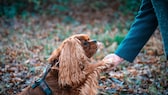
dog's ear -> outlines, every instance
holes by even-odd
[[[84,61],[82,61],[87,59],[85,58],[87,58],[81,45],[80,46],[80,41],[76,38],[71,38],[67,39],[64,43],[64,44],[60,53],[59,60],[59,77],[58,81],[60,86],[65,87],[72,87],[79,84],[79,83],[85,79],[85,73],[84,75],[82,71],[84,68],[84,63],[83,65]]]

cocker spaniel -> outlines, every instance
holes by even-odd
[[[108,68],[108,65],[103,61],[96,63],[91,63],[90,58],[96,53],[98,46],[97,47],[97,42],[93,40],[90,40],[89,36],[85,34],[76,34],[64,40],[62,44],[55,50],[53,52],[49,58],[48,60],[51,65],[51,69],[46,73],[46,76],[44,80],[41,80],[37,82],[32,86],[27,87],[24,91],[19,94],[20,95],[96,95],[98,91],[97,92],[98,84],[98,79],[100,72]]]

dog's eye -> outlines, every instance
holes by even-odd
[[[88,42],[86,41],[82,44],[85,46],[89,45],[88,44]]]

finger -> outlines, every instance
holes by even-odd
[[[106,59],[104,59],[102,60],[106,63],[108,63],[112,64],[113,62],[114,61],[110,58]]]

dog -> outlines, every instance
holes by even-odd
[[[52,65],[44,80],[46,84],[47,85],[41,84],[45,86],[43,87],[49,89],[51,93],[48,94],[39,87],[39,85],[33,86],[35,87],[30,86],[28,87],[22,92],[18,95],[96,95],[98,92],[98,86],[99,88],[98,82],[98,78],[101,72],[105,70],[105,69],[109,67],[110,66],[103,61],[101,61],[97,63],[91,63],[91,59],[90,59],[96,52],[98,48],[97,41],[93,40],[92,39],[91,41],[89,36],[85,34],[76,34],[64,40],[60,46],[55,50],[53,51],[51,55],[48,59],[49,64]]]

